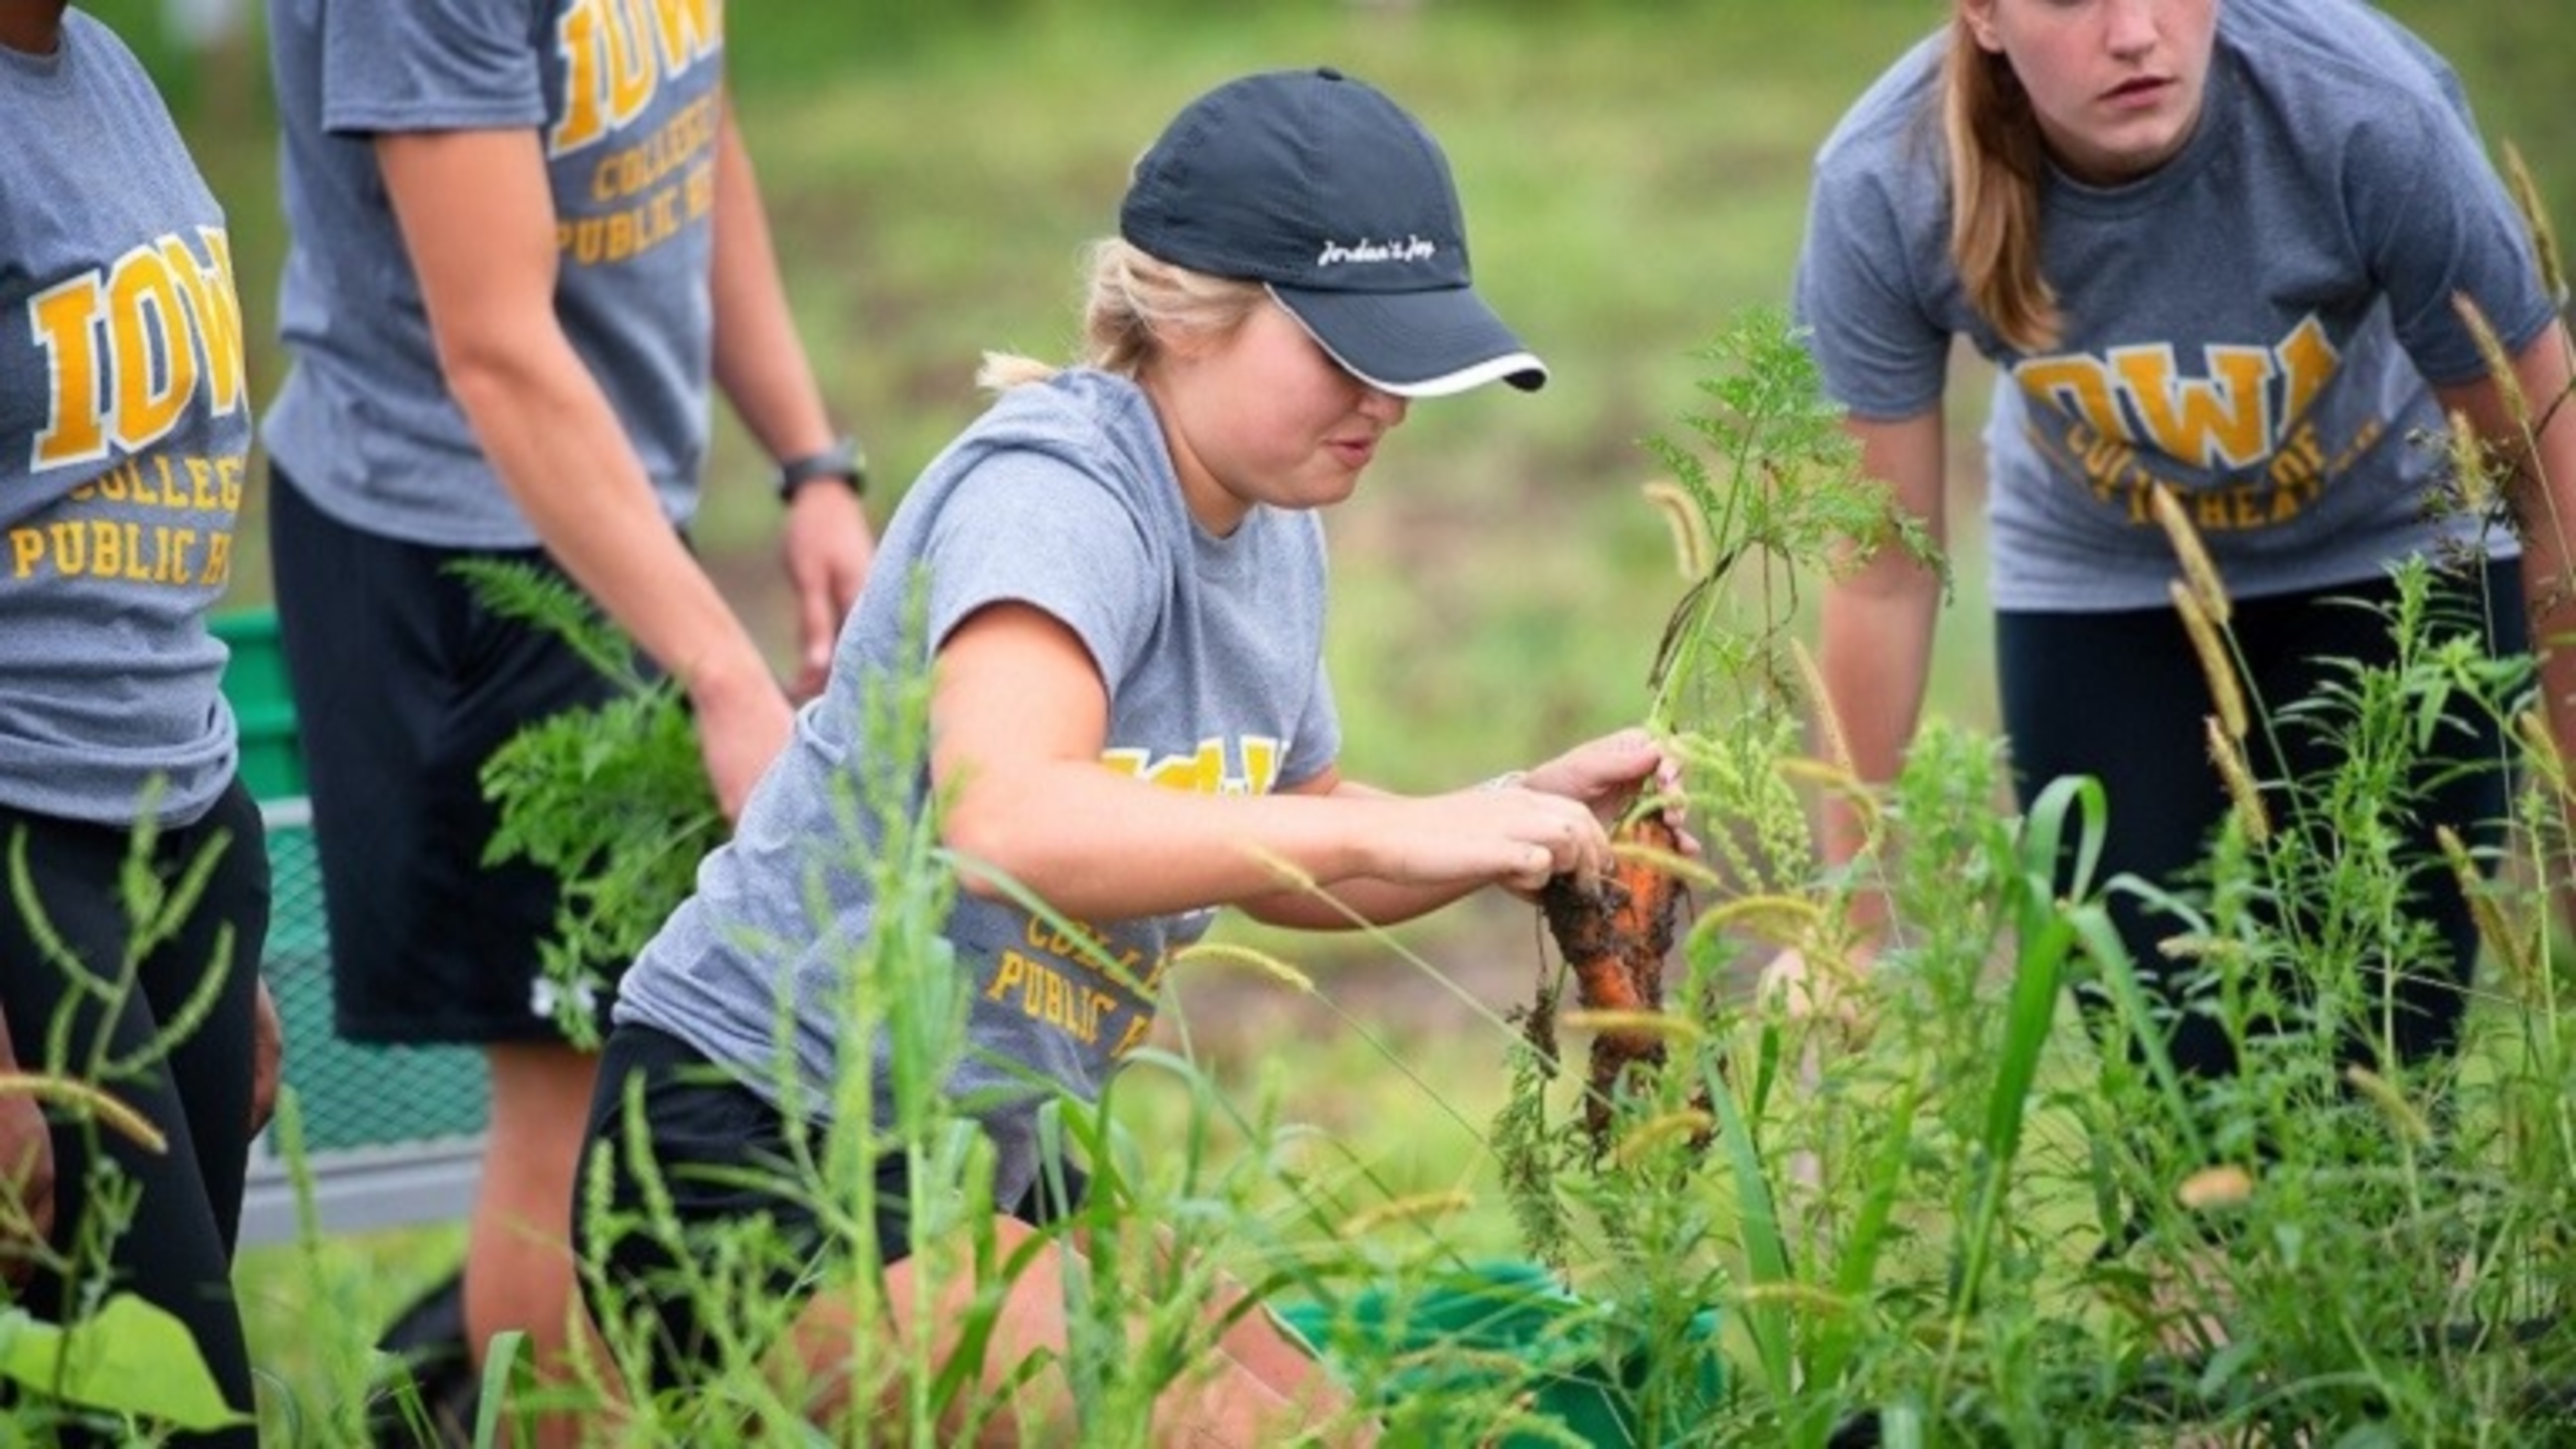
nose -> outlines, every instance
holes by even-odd
[[[1363,385],[1358,409],[1362,414],[1386,428],[1392,428],[1400,424],[1407,415],[1410,400],[1377,388]]]
[[[2161,0],[2109,0],[2104,22],[2106,29],[2105,44],[2112,54],[2123,57],[2135,57],[2152,50],[2158,40],[2159,26],[2157,11]]]

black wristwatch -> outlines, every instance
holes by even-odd
[[[782,502],[792,501],[797,491],[806,484],[823,479],[839,481],[863,498],[866,487],[866,470],[864,454],[854,438],[844,435],[824,450],[785,461],[780,466],[777,481],[778,494]]]

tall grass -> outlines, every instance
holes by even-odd
[[[2325,730],[2337,765],[2322,777],[2262,785],[2280,829],[2244,812],[2216,842],[2206,883],[2178,892],[2097,872],[2106,801],[2089,781],[2051,783],[2020,820],[1996,812],[2003,758],[1997,742],[1936,723],[1867,812],[1877,833],[1855,873],[1889,896],[1894,927],[1867,974],[1845,981],[1847,1013],[1790,1017],[1742,991],[1744,954],[1790,944],[1831,957],[1848,877],[1825,876],[1773,831],[1783,777],[1748,765],[1780,744],[1781,647],[1768,624],[1728,627],[1702,659],[1739,686],[1714,716],[1677,717],[1700,817],[1718,837],[1716,892],[1689,940],[1692,975],[1668,1039],[1682,1068],[1623,1114],[1621,1146],[1508,1178],[1560,1206],[1522,1213],[1563,1268],[1633,1302],[1723,1306],[1730,1394],[1676,1426],[1636,1399],[1650,1442],[1825,1442],[1868,1425],[1896,1440],[2038,1443],[2297,1434],[2303,1442],[2544,1443],[2563,1435],[2576,1336],[2564,1323],[2565,1126],[2570,1111],[2560,987],[2528,946],[2546,899],[2456,850],[2508,976],[2480,993],[2472,1050],[2409,1073],[2348,1068],[2350,1042],[2385,1031],[2385,961],[2419,961],[2432,947],[2408,909],[2429,862],[2402,844],[2412,779],[2448,745],[2427,723],[2444,709],[2511,723],[2527,698],[2527,664],[2483,659],[2480,622],[2435,610],[2428,564],[2399,569],[2388,665],[2350,665],[2317,700],[2248,702],[2244,730]],[[2175,916],[2180,965],[2246,1065],[2232,1078],[2187,1077],[2163,1049],[2170,1011],[2109,922],[2112,893],[2152,895]],[[1722,489],[1696,488],[1714,536],[1683,551],[1704,558],[1762,546],[1761,511]],[[1704,390],[1728,409],[1755,404],[1782,337],[1733,333],[1735,371]],[[1652,1310],[1676,1386],[1695,1379],[1693,1339]],[[1774,460],[1758,487],[1834,490],[1848,481]],[[1725,458],[1762,416],[1739,413],[1693,429]],[[1775,500],[1774,509],[1866,506],[1859,494],[1834,502]],[[1792,772],[1851,792],[1830,762]],[[2567,868],[2555,852],[2521,874],[2554,880]],[[1575,1209],[1601,1225],[1597,1237],[1560,1230]]]

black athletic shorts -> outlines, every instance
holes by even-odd
[[[485,760],[524,726],[557,711],[607,700],[615,687],[546,630],[493,614],[447,566],[465,556],[507,559],[554,571],[542,550],[471,552],[406,543],[343,525],[304,500],[284,471],[272,467],[268,500],[276,608],[308,783],[333,961],[336,1027],[346,1039],[377,1044],[554,1042],[563,1039],[552,1012],[553,989],[539,968],[539,944],[553,932],[558,892],[552,873],[522,860],[490,867],[482,859],[497,819],[478,778]]]
[[[652,1324],[652,1377],[657,1388],[677,1387],[711,1367],[711,1335],[686,1280],[719,1262],[756,1278],[755,1302],[769,1303],[800,1297],[818,1283],[837,1248],[795,1186],[799,1181],[783,1113],[685,1042],[659,1030],[631,1023],[618,1026],[606,1043],[584,1142],[584,1168],[575,1208],[574,1238],[587,1305],[597,1321]],[[626,1228],[602,1242],[591,1209],[592,1175],[603,1157],[609,1162],[606,1213],[611,1220],[641,1220],[650,1212],[644,1187],[626,1150],[628,1079],[638,1077],[652,1158],[681,1246],[709,1239],[720,1229],[766,1221],[752,1237],[769,1250],[756,1264],[745,1259],[741,1245],[693,1253],[685,1266],[667,1233]],[[912,1254],[906,1165],[901,1154],[888,1154],[876,1163],[874,1220],[880,1263],[898,1263]],[[1046,1175],[1004,1213],[1037,1227],[1069,1217],[1087,1197],[1088,1178],[1070,1163],[1059,1165],[1060,1186]],[[818,1162],[827,1147],[819,1131],[808,1146]],[[739,1281],[729,1296],[744,1299]]]

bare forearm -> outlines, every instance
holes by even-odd
[[[1882,539],[1850,575],[1829,588],[1820,613],[1819,662],[1826,698],[1817,702],[1819,732],[1836,742],[1864,786],[1877,787],[1894,780],[1919,719],[1942,590],[1934,569]],[[1945,450],[1942,417],[1935,408],[1908,419],[1846,423],[1859,445],[1863,474],[1887,484],[1895,510],[1912,518],[1938,546],[1944,539]],[[1818,845],[1828,864],[1849,862],[1864,846],[1860,818],[1846,799],[1829,791],[1819,807]],[[1873,897],[1861,902],[1865,918],[1879,909]]]
[[[1433,887],[1373,879],[1351,878],[1329,887],[1298,885],[1271,895],[1249,898],[1240,904],[1246,914],[1266,924],[1298,930],[1330,931],[1396,924],[1426,915],[1475,892],[1477,883],[1444,883]],[[1335,775],[1317,794],[1323,798],[1343,800],[1383,800],[1397,798],[1381,788]]]
[[[1109,694],[1084,645],[1061,621],[1026,604],[1000,603],[978,610],[951,631],[938,652],[930,721],[932,782],[951,802],[942,825],[944,842],[967,862],[966,889],[992,895],[1005,877],[1064,912],[1091,919],[1119,919],[1232,905],[1365,881],[1421,891],[1407,900],[1374,896],[1381,909],[1415,906],[1498,881],[1533,890],[1558,872],[1604,872],[1613,864],[1610,842],[1591,796],[1634,787],[1662,761],[1640,732],[1576,750],[1545,768],[1571,793],[1525,788],[1462,790],[1426,797],[1393,797],[1344,783],[1329,766],[1277,794],[1218,794],[1166,788],[1102,764],[1110,711]]]
[[[1092,919],[1118,919],[1229,905],[1300,892],[1307,881],[1328,889],[1368,874],[1365,821],[1373,803],[1296,795],[1212,796],[1146,786],[1096,765],[1055,763],[1013,768],[965,788],[949,816],[947,838],[952,847],[1071,915]],[[993,884],[969,875],[968,890],[992,891]]]
[[[2531,639],[2540,669],[2540,690],[2547,720],[2562,757],[2576,760],[2576,403],[2568,395],[2575,382],[2565,330],[2554,323],[2512,360],[2522,403],[2514,406],[2497,387],[2484,383],[2441,389],[2440,400],[2455,426],[2466,426],[2488,443],[2488,463],[2500,471],[2523,533],[2522,581]]]
[[[1848,763],[1864,786],[1881,787],[1896,777],[1920,717],[1937,607],[1937,587],[1927,582],[1880,592],[1840,589],[1830,594],[1820,614],[1819,663],[1826,693],[1818,730],[1849,752]],[[1863,845],[1858,815],[1842,797],[1829,792],[1820,806],[1819,845],[1828,863],[1841,864],[1851,859]]]
[[[1298,930],[1328,931],[1397,924],[1422,917],[1475,893],[1476,886],[1459,884],[1436,887],[1410,886],[1381,880],[1353,879],[1331,887],[1289,890],[1246,900],[1240,904],[1246,914],[1269,925]]]
[[[560,338],[449,356],[449,381],[493,467],[550,554],[662,666],[694,694],[762,686],[774,689],[756,644],[670,525],[610,405]]]
[[[1320,892],[1345,897],[1371,919],[1398,921],[1497,881],[1532,889],[1555,873],[1605,871],[1611,864],[1608,838],[1588,805],[1531,789],[1465,790],[1424,797],[1319,791],[1248,796],[1204,795],[1147,785],[1089,762],[1057,760],[1005,764],[978,781],[970,771],[947,820],[946,839],[970,862],[1011,879],[1069,915],[1111,919],[1214,907],[1308,901],[1283,908],[1296,924],[1351,924],[1317,898]],[[966,888],[990,893],[998,888],[970,873]]]
[[[461,131],[381,134],[375,141],[377,159],[429,317],[441,372],[489,462],[550,553],[649,654],[699,696],[722,703],[748,676],[766,676],[755,647],[664,518],[643,467],[610,401],[567,334],[555,306],[560,266],[554,205],[538,137],[532,130]]]
[[[2576,400],[2570,397],[2571,380],[2564,334],[2554,328],[2522,359],[2521,376],[2538,428],[2514,480],[2524,528],[2523,582],[2531,637],[2539,665],[2539,681],[2546,718],[2562,759],[2576,761]]]

